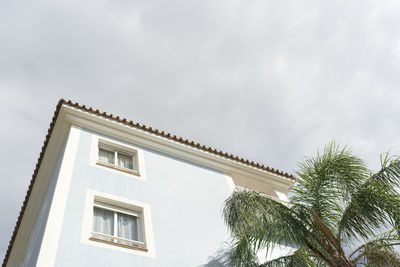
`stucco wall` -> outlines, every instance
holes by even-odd
[[[198,266],[207,262],[207,258],[212,255],[227,239],[227,232],[222,219],[221,210],[224,200],[231,194],[231,188],[225,175],[219,171],[213,170],[143,148],[146,177],[145,181],[90,165],[89,161],[92,142],[92,132],[82,129],[69,192],[55,263],[56,266],[186,266]],[[134,255],[81,243],[81,230],[87,189],[103,192],[146,203],[151,206],[152,225],[154,234],[155,258]]]

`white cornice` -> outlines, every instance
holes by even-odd
[[[294,181],[288,178],[281,176],[238,162],[225,157],[220,156],[165,138],[161,136],[150,133],[104,117],[99,115],[93,114],[64,104],[61,109],[60,114],[66,123],[70,123],[78,126],[84,128],[115,137],[172,156],[208,167],[218,170],[233,176],[242,176],[260,181],[282,191],[287,193],[293,185]]]

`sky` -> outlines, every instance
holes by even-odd
[[[0,211],[0,260],[4,256],[57,102],[61,98],[69,99],[249,159],[294,174],[297,164],[332,140],[350,147],[375,170],[379,167],[379,153],[389,152],[399,155],[400,101],[400,1],[306,1],[236,0],[204,1],[70,0],[40,0],[34,1],[2,0],[0,4],[0,112],[2,120],[0,135]]]

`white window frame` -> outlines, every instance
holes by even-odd
[[[143,220],[142,213],[139,209],[135,210],[131,210],[117,206],[108,204],[100,201],[95,200],[93,205],[93,209],[96,207],[113,212],[113,227],[113,235],[109,235],[99,232],[94,232],[92,226],[92,231],[90,239],[94,241],[103,242],[111,244],[114,243],[114,245],[126,247],[126,248],[137,249],[147,251],[145,239],[145,235],[143,233]],[[124,238],[118,236],[118,213],[137,217],[137,230],[138,240],[132,240]],[[118,243],[118,241],[122,241],[125,243]],[[101,239],[106,237],[108,240]]]
[[[141,180],[146,180],[146,176],[144,162],[144,154],[143,150],[136,146],[120,141],[119,141],[94,134],[92,136],[92,141],[90,157],[89,162],[90,165],[123,175],[125,175],[137,178]],[[119,152],[125,155],[131,155],[134,161],[133,164],[136,169],[131,169],[118,166],[117,160],[118,160],[117,152]],[[99,159],[99,147],[114,153],[114,164],[107,163]]]
[[[97,164],[99,164],[122,170],[123,171],[134,174],[140,176],[139,169],[138,170],[137,152],[132,150],[128,151],[123,150],[115,147],[115,146],[104,144],[104,141],[99,141],[98,150],[98,155]],[[118,163],[119,157],[120,154],[131,157],[132,163],[132,169],[120,166]],[[113,161],[114,159],[114,163],[109,163],[102,160],[100,160],[100,149],[110,152],[114,154]]]
[[[81,234],[81,243],[87,244],[99,247],[115,250],[126,253],[133,254],[155,258],[155,252],[153,232],[152,228],[151,209],[149,204],[144,203],[129,199],[89,189],[87,190]],[[95,206],[109,210],[135,216],[139,216],[138,225],[138,246],[132,246],[119,243],[116,241],[132,242],[132,240],[117,237],[117,233],[115,230],[117,223],[115,222],[116,217],[114,212],[114,232],[113,236],[107,235],[103,236],[107,238],[113,239],[113,241],[103,240],[100,238],[95,238],[93,230],[93,215]],[[101,233],[97,233],[97,235],[104,235]]]

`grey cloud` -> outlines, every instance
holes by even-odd
[[[56,1],[41,0],[34,3],[26,1],[0,1],[0,111],[3,116],[3,126],[0,138],[4,153],[0,157],[1,171],[0,210],[8,215],[0,224],[0,258],[6,248],[58,98],[63,97],[155,127],[292,173],[302,156],[313,154],[317,148],[334,139],[343,144],[348,144],[373,167],[377,169],[379,153],[391,150],[397,154],[399,150],[398,137],[400,108],[398,104],[400,77],[397,73],[400,68],[400,5],[395,1],[337,1],[333,2],[307,1],[195,1]]]

